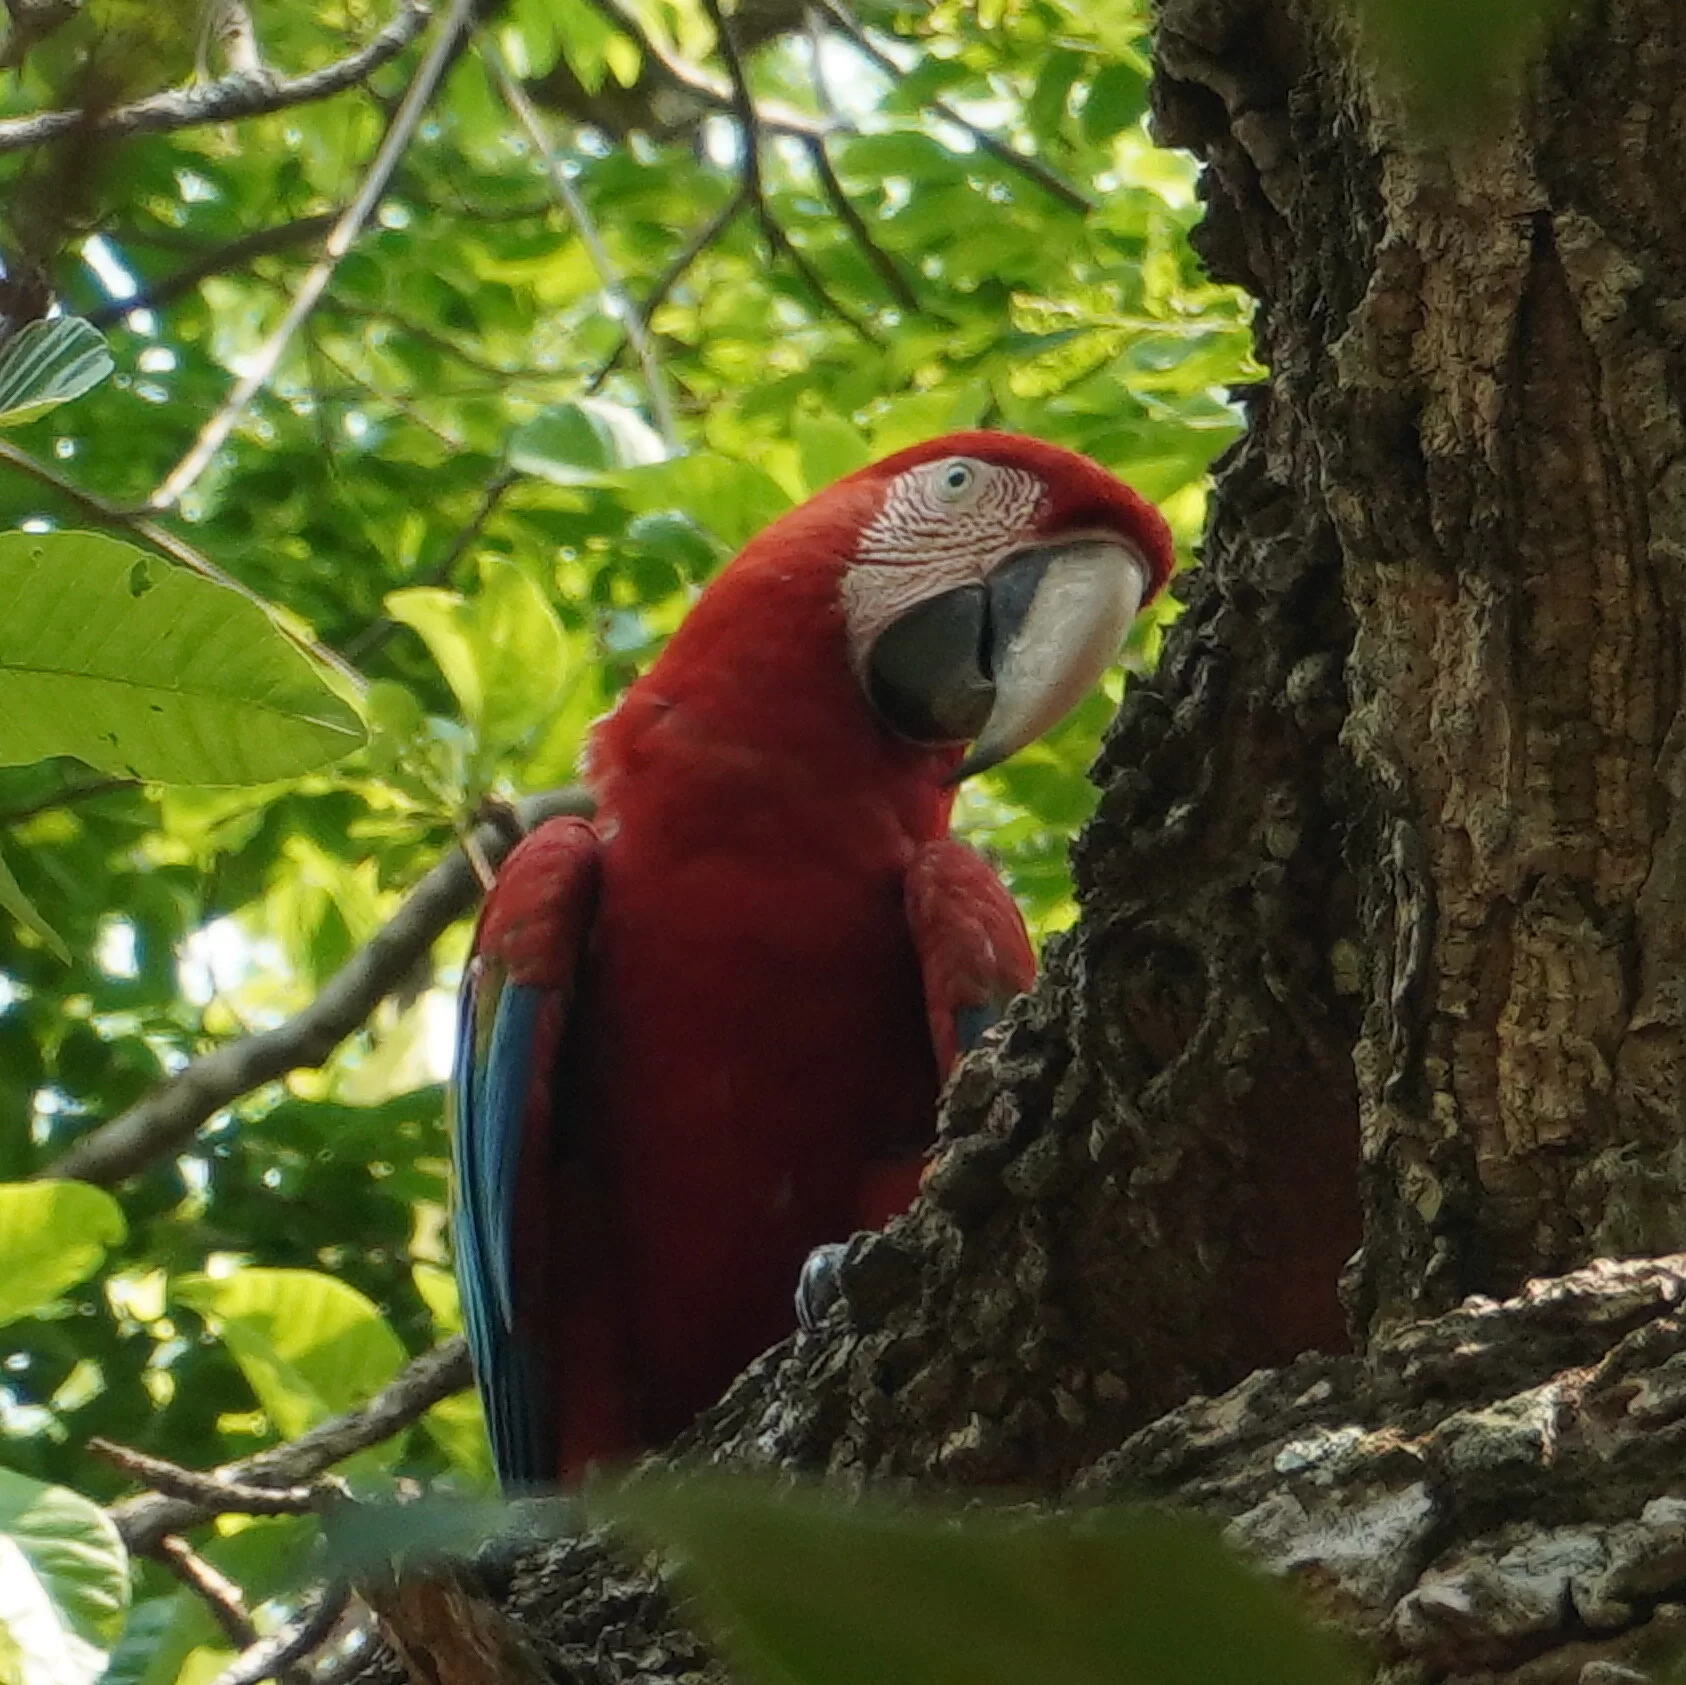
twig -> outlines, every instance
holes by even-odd
[[[654,282],[648,295],[638,307],[639,320],[647,327],[655,313],[674,287],[707,248],[719,238],[748,202],[748,196],[741,183],[730,200],[691,235]],[[600,389],[628,346],[628,337],[624,332],[621,340],[588,381],[586,391],[594,394]]]
[[[614,314],[619,318],[637,356],[656,428],[670,454],[678,454],[681,448],[667,383],[643,323],[583,199],[559,163],[541,121],[525,91],[511,73],[498,47],[489,35],[482,38],[479,48],[498,92],[525,131],[537,154],[560,204],[574,226],[596,270]]]
[[[468,1386],[472,1377],[466,1342],[458,1335],[410,1362],[385,1388],[365,1404],[319,1424],[299,1438],[207,1472],[207,1478],[240,1486],[261,1485],[295,1486],[308,1481],[361,1450],[384,1441],[413,1423],[431,1406]],[[212,1519],[222,1512],[214,1501],[205,1503],[151,1493],[120,1501],[107,1511],[129,1551],[139,1554],[150,1552],[164,1537]]]
[[[88,1449],[133,1479],[159,1493],[219,1512],[264,1516],[311,1514],[340,1494],[326,1482],[314,1486],[262,1487],[233,1480],[218,1472],[196,1471],[96,1436],[88,1441]]]
[[[461,852],[454,852],[422,877],[392,919],[327,982],[311,1004],[280,1026],[225,1044],[194,1060],[130,1108],[90,1132],[36,1174],[41,1177],[83,1179],[103,1186],[119,1182],[161,1155],[180,1149],[217,1111],[257,1087],[297,1069],[320,1066],[410,974],[441,933],[473,906],[479,895],[476,876]],[[516,806],[529,830],[550,816],[591,813],[590,795],[576,785],[527,798]],[[485,856],[499,861],[508,850],[507,835],[488,825],[476,833]]]
[[[103,526],[132,535],[190,571],[238,593],[274,619],[273,610],[267,600],[216,565],[188,542],[137,511],[121,508],[77,486],[5,440],[0,440],[0,462],[52,489],[81,512]],[[275,625],[311,657],[336,671],[359,692],[366,688],[366,680],[336,652],[277,618]]]
[[[733,89],[700,68],[677,57],[645,30],[631,7],[619,0],[590,0],[597,11],[634,42],[645,59],[660,69],[670,82],[713,110],[732,112],[736,104]],[[826,131],[801,112],[780,102],[768,101],[761,106],[757,117],[763,131],[804,141]]]
[[[726,66],[732,90],[732,109],[739,127],[742,152],[742,182],[745,193],[754,210],[772,259],[786,258],[821,305],[842,320],[870,344],[878,341],[866,323],[836,300],[808,260],[794,246],[773,213],[766,196],[761,167],[761,120],[748,84],[744,66],[718,0],[703,0],[704,8],[716,30],[718,48]]]
[[[295,1623],[248,1647],[228,1668],[214,1678],[212,1685],[256,1685],[284,1674],[326,1642],[345,1613],[350,1600],[349,1588],[338,1580],[326,1586],[312,1609]]]
[[[250,401],[270,378],[292,336],[323,293],[338,264],[354,242],[384,192],[398,160],[409,143],[474,10],[475,0],[451,0],[450,10],[436,32],[401,101],[364,180],[326,238],[321,256],[307,273],[286,312],[221,405],[207,421],[190,448],[153,493],[148,505],[155,509],[171,508],[197,479],[227,439]]]
[[[151,1550],[181,1582],[201,1598],[218,1626],[233,1645],[243,1650],[259,1642],[260,1637],[245,1606],[241,1588],[195,1552],[179,1537],[168,1535],[157,1541]]]
[[[426,432],[453,454],[465,452],[469,448],[464,441],[422,415],[408,400],[394,393],[386,391],[355,371],[312,335],[306,335],[313,354],[330,366],[366,398],[389,408]]]
[[[96,327],[107,327],[136,311],[159,310],[196,288],[204,279],[245,267],[254,260],[304,244],[329,231],[335,218],[326,212],[254,231],[210,249],[169,275],[128,298],[108,302],[82,313]]]
[[[230,76],[208,84],[169,90],[103,113],[63,110],[0,121],[0,154],[34,148],[82,128],[101,141],[117,141],[142,133],[160,133],[262,115],[324,98],[361,83],[375,70],[392,59],[420,33],[431,15],[426,7],[407,0],[397,15],[360,49],[331,64],[300,76],[273,80],[248,76]]]
[[[806,143],[806,150],[831,205],[854,239],[857,245],[898,303],[909,313],[917,314],[920,308],[919,301],[910,284],[890,256],[873,239],[862,216],[847,196],[829,158],[823,139],[816,137]]]
[[[1056,199],[1083,215],[1094,209],[1092,200],[1037,158],[1022,153],[961,114],[956,108],[941,99],[931,98],[920,102],[929,110],[966,132],[979,148],[1022,175]],[[816,0],[834,26],[882,73],[898,83],[906,73],[903,67],[874,43],[839,0]]]
[[[445,552],[431,568],[410,583],[420,586],[440,585],[449,579],[458,561],[477,539],[485,524],[519,476],[505,464],[484,484],[477,506],[466,523],[453,537]],[[347,642],[345,653],[348,659],[359,661],[382,646],[396,632],[398,623],[386,617],[380,617]]]

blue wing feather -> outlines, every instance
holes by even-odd
[[[546,1483],[555,1476],[554,1418],[537,1353],[517,1325],[514,1310],[514,1213],[526,1096],[533,1074],[536,1020],[544,999],[542,989],[508,983],[498,990],[491,1033],[483,1059],[476,1055],[477,988],[471,973],[459,1004],[453,1153],[458,1191],[454,1216],[454,1241],[466,1332],[474,1362],[497,1474],[505,1491]]]

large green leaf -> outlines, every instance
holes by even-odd
[[[0,534],[0,764],[18,764],[63,754],[113,773],[171,782],[240,785],[293,776],[342,758],[364,740],[356,714],[323,680],[311,662],[257,605],[233,591],[99,533]]]
[[[1020,1685],[1037,1680],[1069,1685],[1347,1685],[1353,1677],[1336,1648],[1296,1609],[1286,1589],[1242,1565],[1203,1524],[1158,1512],[1111,1510],[1059,1517],[979,1513],[951,1516],[807,1491],[782,1492],[750,1479],[642,1477],[592,1497],[592,1508],[671,1552],[690,1576],[724,1643],[751,1678],[774,1685]]]
[[[0,347],[0,427],[18,426],[90,390],[110,374],[114,365],[103,336],[91,324],[77,317],[30,323]]]
[[[175,1298],[204,1315],[219,1333],[278,1432],[284,1438],[296,1437],[327,1417],[365,1401],[391,1379],[404,1360],[404,1348],[372,1302],[348,1284],[314,1271],[247,1267],[221,1277],[182,1276],[171,1285]]]
[[[0,1186],[0,1326],[38,1310],[93,1273],[102,1262],[108,1249],[125,1239],[126,1227],[120,1206],[106,1191],[78,1181],[41,1180]]]
[[[130,1589],[126,1554],[113,1524],[100,1508],[68,1489],[36,1481],[10,1470],[0,1469],[0,1676],[10,1685],[91,1685],[104,1671],[106,1657],[121,1632]]]
[[[527,571],[502,557],[489,554],[480,560],[481,591],[472,600],[439,588],[415,588],[392,593],[385,602],[389,615],[417,632],[444,673],[482,747],[501,751],[519,742],[550,715],[569,666],[566,636],[543,590]]]

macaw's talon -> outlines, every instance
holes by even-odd
[[[527,830],[514,803],[502,797],[486,794],[479,799],[470,817],[471,825],[487,825],[501,831],[511,848],[526,836]]]
[[[810,1252],[802,1267],[795,1292],[795,1306],[799,1327],[805,1333],[815,1332],[826,1315],[842,1297],[841,1266],[849,1245],[845,1241],[820,1245]]]

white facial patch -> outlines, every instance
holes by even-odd
[[[964,457],[951,457],[907,470],[888,483],[881,509],[863,530],[853,565],[843,579],[842,596],[852,659],[859,671],[879,634],[914,604],[964,584],[982,580],[1014,549],[1027,541],[1047,491],[1041,479],[1027,471]]]

